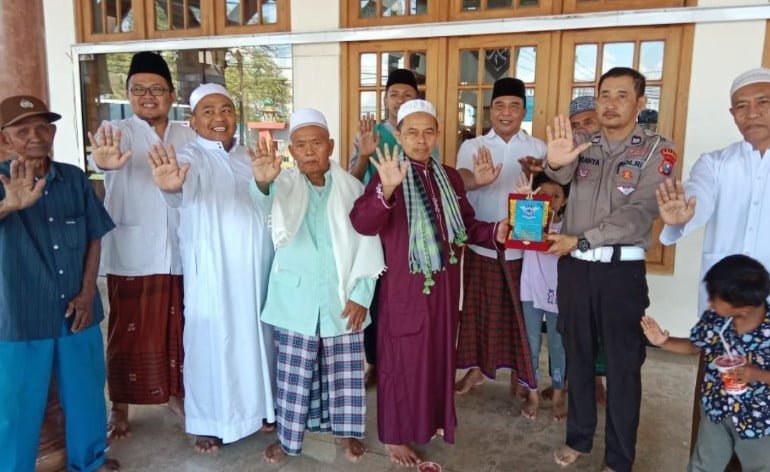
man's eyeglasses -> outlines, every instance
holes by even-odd
[[[158,86],[145,87],[143,86],[134,86],[130,88],[131,94],[135,96],[145,96],[148,91],[153,96],[161,96],[168,92],[169,88]]]

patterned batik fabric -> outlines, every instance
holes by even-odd
[[[110,307],[108,325],[107,364],[109,397],[113,402],[135,404],[162,404],[168,402],[170,396],[184,398],[183,367],[184,354],[183,343],[183,286],[182,275],[157,275],[129,277],[108,275],[107,282]]]
[[[363,342],[363,331],[333,337],[307,336],[283,329],[276,329],[276,338],[278,349],[277,374],[277,428],[279,441],[284,452],[290,455],[300,455],[305,429],[314,432],[331,432],[335,437],[363,439],[366,417],[366,404],[364,382],[365,360]]]
[[[461,313],[457,353],[457,369],[479,367],[486,377],[494,379],[498,368],[512,369],[512,376],[517,377],[519,382],[533,389],[537,387],[532,367],[520,299],[520,281],[522,264],[521,260],[507,261],[503,262],[476,254],[472,251],[466,251],[464,258],[464,299]]]
[[[726,353],[719,334],[729,318],[723,317],[712,311],[706,311],[691,332],[690,339],[704,354],[706,365],[702,387],[702,404],[706,415],[710,421],[718,424],[730,417],[741,439],[749,439],[770,437],[770,385],[758,382],[749,382],[746,392],[736,395],[727,393],[718,371],[713,364],[715,358]],[[770,370],[770,312],[758,327],[744,334],[737,333],[732,322],[724,331],[723,336],[733,353],[745,356],[749,364],[764,370]]]

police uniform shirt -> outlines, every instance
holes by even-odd
[[[637,246],[647,249],[650,243],[652,221],[658,214],[655,190],[673,171],[676,159],[676,154],[670,141],[656,134],[649,134],[637,125],[625,140],[611,147],[601,132],[593,135],[581,134],[575,137],[577,144],[591,140],[592,146],[581,153],[575,161],[555,171],[546,165],[546,175],[563,184],[571,183],[565,216],[564,235],[584,235],[593,248],[616,244]]]

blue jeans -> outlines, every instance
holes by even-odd
[[[105,371],[102,336],[99,326],[95,325],[79,333],[64,335],[58,338],[19,342],[0,342],[0,445],[0,472],[32,472],[35,468],[41,427],[48,397],[49,386],[52,375],[56,376],[61,404],[64,412],[68,471],[91,472],[102,466],[105,459],[106,438]],[[63,333],[66,334],[67,323],[63,323]]]
[[[550,362],[550,373],[553,389],[563,389],[566,376],[566,356],[561,337],[556,328],[558,318],[558,314],[535,308],[532,301],[522,301],[522,307],[532,363],[536,381],[540,381],[539,356],[541,345],[541,334],[543,317],[546,321],[548,350]]]

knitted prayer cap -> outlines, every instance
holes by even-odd
[[[144,51],[135,54],[132,58],[126,81],[127,86],[132,75],[139,73],[150,73],[158,75],[164,78],[167,82],[169,86],[173,89],[173,85],[170,71],[168,65],[161,55],[153,52]]]
[[[401,123],[403,119],[412,114],[422,112],[430,115],[437,119],[436,109],[433,104],[426,100],[419,99],[415,99],[406,102],[399,107],[397,118],[397,124]]]
[[[526,104],[526,88],[524,84],[520,79],[512,78],[501,78],[494,83],[491,101],[492,102],[497,98],[503,96],[515,96],[521,98]]]
[[[739,75],[732,84],[730,91],[731,98],[737,90],[745,86],[757,83],[770,83],[770,68],[756,68],[747,71]]]
[[[390,88],[393,84],[404,84],[413,87],[417,92],[418,88],[416,77],[413,71],[406,69],[395,69],[389,73],[386,85],[386,89]]]
[[[307,126],[318,126],[327,130],[329,130],[327,122],[324,115],[320,111],[310,108],[303,108],[294,111],[290,117],[289,135],[291,136],[297,129]]]
[[[223,95],[232,101],[232,99],[227,89],[220,84],[210,83],[202,84],[195,89],[193,91],[190,96],[190,101],[191,111],[194,112],[197,105],[204,97],[214,94],[219,94]]]
[[[576,114],[588,111],[595,111],[596,109],[595,98],[592,96],[585,95],[587,96],[580,96],[572,100],[569,105],[569,116],[571,117]]]

